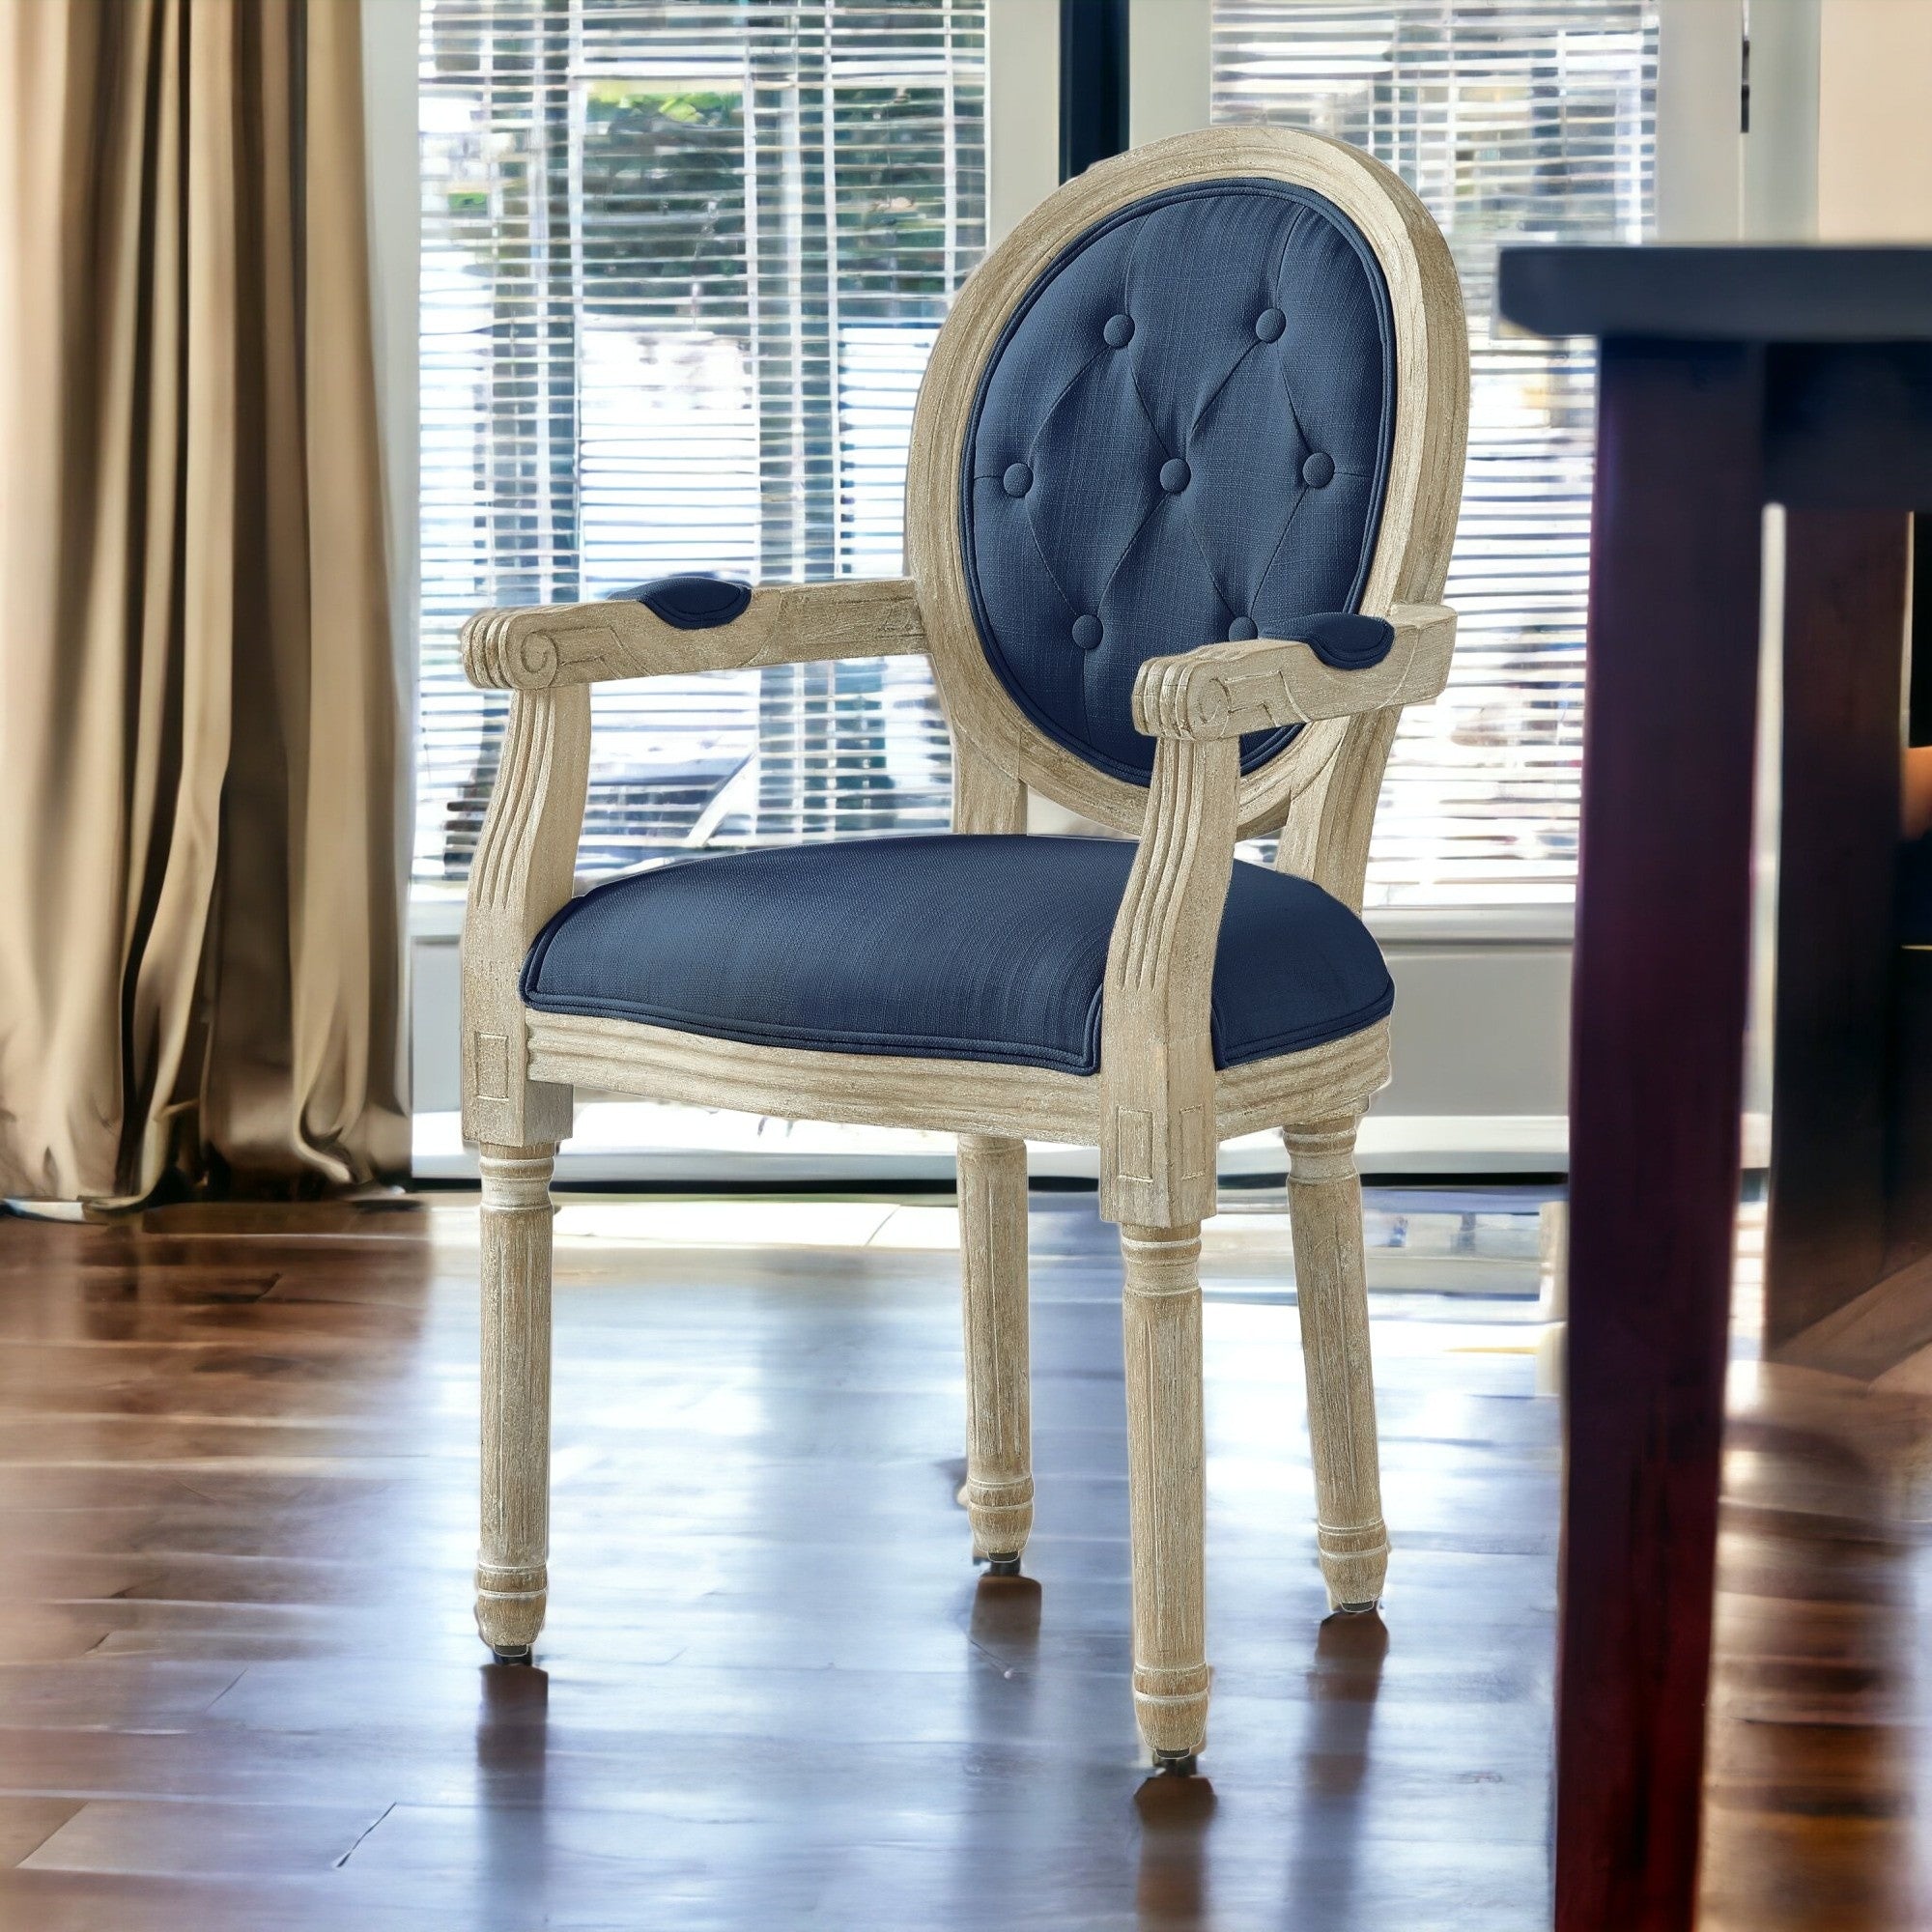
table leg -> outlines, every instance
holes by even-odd
[[[1610,342],[1603,350],[1586,696],[1584,784],[1573,1029],[1568,1469],[1560,1623],[1555,1871],[1557,1932],[1688,1932],[1693,1918],[1727,1325],[1739,1171],[1742,1048],[1747,994],[1761,524],[1762,353],[1729,344]]]
[[[1777,899],[1776,1065],[1770,1200],[1765,1266],[1765,1350],[1775,1351],[1866,1291],[1913,1254],[1889,1255],[1888,1110],[1892,982],[1896,958],[1893,885],[1900,820],[1901,662],[1908,596],[1909,519],[1901,512],[1793,508],[1786,513],[1779,882]]]

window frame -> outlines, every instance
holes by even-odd
[[[1574,906],[1547,903],[1505,907],[1406,906],[1373,909],[1368,918],[1401,982],[1407,1038],[1398,1058],[1420,1077],[1399,1080],[1391,1127],[1407,1170],[1506,1173],[1561,1167],[1560,1123],[1567,1074],[1556,1042],[1567,1036],[1567,981]],[[410,726],[397,791],[412,849],[417,599],[416,579],[417,297],[416,91],[419,0],[362,0],[375,323],[387,488],[398,691]],[[988,0],[988,245],[1057,185],[1058,11],[1040,0]],[[1662,0],[1667,24],[1659,50],[1658,197],[1710,233],[1737,233],[1738,193],[1724,161],[1726,103],[1671,83],[1697,63],[1673,66],[1672,16],[1706,20],[1696,42],[1709,56],[1717,30],[1702,12],[1708,0]],[[1130,128],[1136,142],[1208,124],[1209,0],[1130,0]],[[433,1117],[456,1106],[455,957],[462,904],[412,886],[409,911],[415,1109]],[[1509,980],[1520,1007],[1509,1034],[1545,1042],[1516,1089],[1503,1093],[1490,1076],[1497,1036],[1470,1019],[1464,1001],[1471,972]],[[923,1174],[925,1157],[885,1153],[821,1171],[849,1178]],[[646,1152],[613,1164],[608,1153],[584,1164],[603,1178],[670,1179],[670,1171]],[[775,1171],[759,1157],[723,1154],[706,1165],[715,1179],[769,1179]],[[1199,29],[1199,59],[1175,57],[1190,17]],[[429,1159],[418,1171],[455,1175],[470,1170],[456,1157]],[[1224,1171],[1255,1170],[1252,1151],[1226,1161]],[[1708,9],[1730,25],[1731,3]],[[1279,1171],[1278,1151],[1259,1159]]]

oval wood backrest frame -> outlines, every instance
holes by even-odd
[[[1467,337],[1460,286],[1446,243],[1423,204],[1393,171],[1347,144],[1298,130],[1245,125],[1179,135],[1097,164],[1043,201],[971,274],[939,335],[921,387],[912,429],[905,500],[905,554],[918,593],[937,682],[954,740],[956,785],[979,759],[1079,813],[1128,832],[1140,830],[1149,790],[1096,770],[1038,729],[1009,696],[987,661],[974,617],[961,541],[958,476],[979,383],[1009,318],[1072,240],[1125,206],[1167,189],[1218,179],[1265,178],[1321,194],[1352,221],[1376,255],[1387,286],[1396,339],[1396,402],[1387,485],[1375,551],[1359,608],[1370,612],[1440,599],[1460,505],[1467,419]],[[1342,747],[1350,721],[1338,718],[1309,726],[1275,757],[1241,778],[1238,813],[1241,836],[1275,831],[1297,794],[1321,775]],[[1171,650],[1194,649],[1216,639],[1177,637]]]

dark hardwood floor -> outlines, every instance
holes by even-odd
[[[1292,1293],[1256,1252],[1261,1221],[1209,1259],[1210,1633],[1219,1675],[1204,1778],[1145,1780],[1125,1688],[1127,1616],[1117,1265],[1089,1196],[1038,1196],[1033,1236],[1038,1526],[1023,1579],[977,1579],[955,1504],[961,1396],[955,1267],[939,1247],[639,1247],[587,1220],[558,1253],[554,1605],[535,1669],[488,1665],[469,1621],[475,1470],[474,1286],[460,1196],[433,1207],[162,1212],[105,1228],[0,1219],[0,1927],[6,1932],[613,1928],[1208,1927],[1510,1932],[1546,1925],[1558,1411],[1531,1395],[1531,1302],[1467,1293],[1378,1293],[1374,1307],[1393,1563],[1385,1619],[1321,1621]],[[1742,1430],[1726,1541],[1711,1814],[1710,1923],[1746,1928],[1913,1925],[1922,1731],[1915,1608],[1920,1561],[1906,1520],[1920,1406],[1905,1397],[1849,1409],[1833,1377],[1799,1378],[1795,1409],[1772,1378]],[[1427,1242],[1412,1241],[1397,1272],[1428,1275]]]

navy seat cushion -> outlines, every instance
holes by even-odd
[[[1131,722],[1132,685],[1147,659],[1236,638],[1298,638],[1305,613],[1354,611],[1373,558],[1385,489],[1397,394],[1394,341],[1385,279],[1360,233],[1323,197],[1279,183],[1239,178],[1179,188],[1136,202],[1082,235],[1047,269],[1009,320],[981,379],[961,464],[961,540],[976,623],[990,667],[1036,726],[1096,769],[1147,784],[1154,748]],[[1245,739],[1244,769],[1276,754],[1295,726]]]
[[[543,1011],[611,1016],[755,1044],[1018,1064],[1091,1075],[1099,1066],[1101,988],[1111,930],[1136,849],[1130,841],[1072,838],[937,835],[769,849],[686,861],[605,883],[561,909],[535,940],[522,973],[524,1002]],[[1215,1063],[1224,1067],[1317,1045],[1362,1030],[1390,1011],[1394,986],[1376,943],[1354,914],[1309,881],[1236,862],[1222,925],[1212,992]]]

